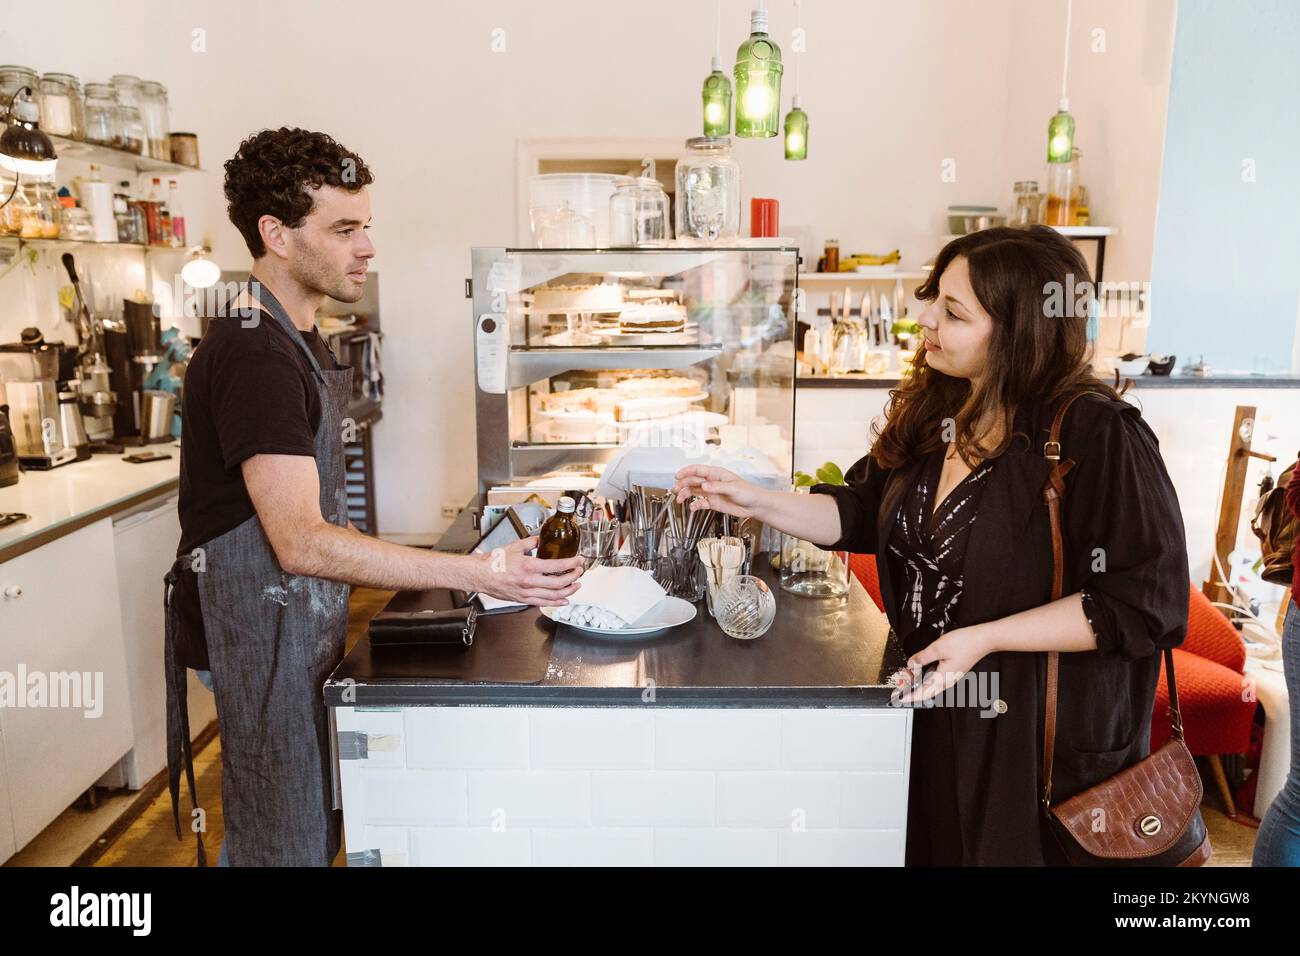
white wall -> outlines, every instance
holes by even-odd
[[[1227,4],[1203,0],[1185,0],[1179,7],[1176,56],[1172,71],[1167,150],[1162,173],[1158,227],[1159,253],[1154,260],[1152,347],[1206,361],[1215,371],[1300,374],[1300,280],[1296,268],[1300,244],[1295,218],[1300,209],[1297,153],[1300,149],[1300,61],[1294,53],[1300,38],[1300,5],[1263,0]]]
[[[208,234],[223,268],[246,268],[246,251],[225,218],[219,170],[242,136],[262,127],[290,124],[326,130],[364,156],[377,175],[373,196],[388,386],[384,420],[377,429],[379,526],[386,532],[423,532],[442,527],[439,506],[468,500],[475,483],[470,320],[463,292],[471,245],[515,242],[517,140],[539,138],[682,139],[699,132],[699,90],[713,47],[712,5],[696,0],[525,3],[520,0],[460,3],[223,0],[209,4],[49,0],[9,11],[0,60],[99,80],[119,71],[160,79],[170,90],[174,128],[197,131],[206,175],[187,178],[184,195],[195,235]],[[778,141],[739,143],[745,195],[779,197],[783,226],[808,226],[817,242],[835,235],[846,251],[902,249],[909,268],[934,255],[950,202],[1005,202],[1014,179],[1041,176],[1044,129],[1058,96],[1060,27],[1036,0],[911,0],[901,3],[810,0],[803,6],[809,47],[802,70],[802,94],[811,122],[809,161],[785,164]],[[1171,15],[1169,0],[1151,0],[1151,14],[1130,14],[1123,0],[1080,0],[1076,23],[1112,22],[1111,54],[1080,64],[1071,91],[1096,205],[1126,230],[1114,249],[1116,268],[1146,276],[1148,212],[1128,202],[1156,193],[1149,164],[1130,167],[1133,152],[1158,154],[1168,53],[1149,39]],[[748,1],[725,0],[723,58],[728,64],[748,29]],[[793,23],[793,4],[772,5],[772,34],[785,46]],[[941,163],[956,159],[958,182],[941,181]],[[491,30],[505,29],[506,52],[491,52]],[[193,30],[205,30],[206,53],[192,51]],[[23,325],[6,314],[0,334]]]

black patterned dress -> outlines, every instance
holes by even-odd
[[[889,554],[896,580],[900,583],[898,618],[903,628],[899,635],[908,654],[916,653],[945,632],[955,616],[963,585],[963,565],[967,540],[977,514],[979,498],[996,459],[983,462],[952,489],[932,515],[934,496],[939,484],[946,448],[931,454],[921,473],[921,479],[905,497],[889,539]]]
[[[956,614],[963,587],[963,567],[967,541],[977,516],[980,497],[997,459],[985,460],[952,489],[934,512],[933,502],[940,480],[946,449],[934,451],[920,473],[920,481],[906,493],[890,536],[887,553],[893,579],[899,583],[898,604],[899,637],[908,655],[917,653],[947,631]],[[963,841],[958,816],[958,789],[950,708],[916,708],[913,713],[913,733],[906,852],[906,865],[961,866]]]

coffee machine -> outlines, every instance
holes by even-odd
[[[160,320],[153,304],[124,300],[121,322],[104,321],[102,333],[107,370],[117,401],[113,416],[113,432],[118,439],[143,439],[142,429],[145,419],[146,384],[155,369],[164,359]]]
[[[106,444],[114,437],[116,411],[120,403],[113,387],[113,375],[107,355],[110,322],[99,322],[94,319],[83,295],[74,260],[70,253],[64,253],[62,260],[76,293],[78,309],[76,317],[79,345],[75,366],[60,372],[60,381],[66,383],[67,389],[75,394],[82,421],[81,428],[87,443],[92,443],[97,450],[121,450]]]
[[[58,381],[61,347],[44,342],[42,333],[36,328],[23,329],[19,343],[0,344],[0,380],[3,384],[10,428],[18,457],[24,468],[45,470],[78,460],[80,451],[65,440],[58,400]]]

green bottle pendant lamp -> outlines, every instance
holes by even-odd
[[[714,57],[712,61],[712,71],[704,82],[702,91],[703,113],[703,132],[705,136],[726,136],[730,134],[731,126],[732,96],[732,85],[730,80],[722,70],[720,58]]]
[[[734,70],[736,107],[736,136],[744,138],[767,138],[775,136],[780,132],[780,89],[783,69],[780,48],[767,34],[768,19],[767,10],[759,8],[751,13],[751,34],[738,49]]]
[[[1069,111],[1069,99],[1061,98],[1059,105],[1059,111],[1049,120],[1048,135],[1048,154],[1047,158],[1049,163],[1070,163],[1074,143],[1075,121]]]
[[[807,158],[808,116],[801,108],[799,95],[797,95],[793,97],[791,110],[787,113],[784,124],[784,148],[786,160],[803,160]]]

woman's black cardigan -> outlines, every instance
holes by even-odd
[[[1062,429],[1062,457],[1074,460],[1062,505],[1065,558],[1064,596],[1086,588],[1092,597],[1097,651],[1061,653],[1053,799],[1056,803],[1103,780],[1147,755],[1161,648],[1179,646],[1186,634],[1190,580],[1184,526],[1175,492],[1159,452],[1157,439],[1134,405],[1088,393],[1071,406]],[[998,697],[1008,705],[1001,715],[976,706],[952,708],[963,860],[967,865],[1040,865],[1053,859],[1040,809],[1046,653],[994,652],[975,664],[974,671],[996,673]],[[1022,433],[996,463],[985,486],[966,550],[963,591],[953,628],[994,620],[1050,602],[1052,557],[1048,511],[1040,493],[1049,469],[1043,451],[1056,405],[1019,409],[1013,432]],[[834,548],[876,555],[885,612],[897,629],[898,587],[886,558],[888,537],[906,489],[917,482],[923,456],[898,469],[882,469],[867,455],[846,472],[846,486],[816,485],[811,491],[836,497],[843,535]]]

